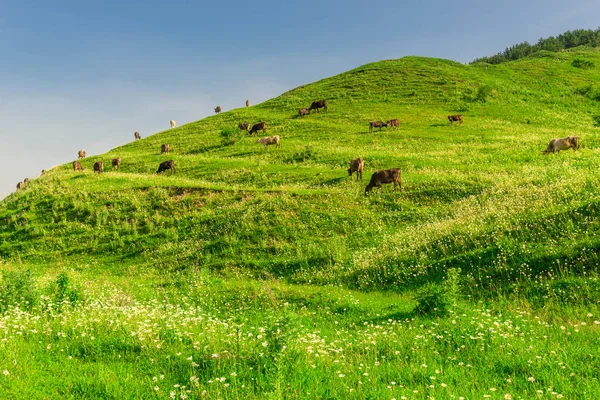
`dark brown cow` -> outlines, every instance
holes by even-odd
[[[170,149],[170,148],[169,144],[162,144],[161,147],[161,154],[168,153],[169,153]]]
[[[250,101],[248,100],[247,99],[245,105],[246,103],[246,107],[250,107]]]
[[[83,171],[83,168],[80,162],[78,161],[74,161],[73,164],[73,168],[74,172],[79,171]]]
[[[139,132],[135,132],[134,134],[135,140],[137,140],[141,139],[141,136]]]
[[[114,167],[118,167],[117,168],[120,172],[121,159],[118,157],[112,159],[112,166],[114,170]]]
[[[221,106],[220,105],[218,106],[214,109],[215,113],[217,113],[217,114],[221,112],[222,110]]]
[[[250,135],[261,130],[265,133],[267,127],[266,122],[263,121],[252,126],[251,130],[249,132]]]
[[[450,115],[449,114],[448,119],[451,123],[452,126],[455,121],[459,121],[461,126],[463,122],[463,118],[462,115]]]
[[[399,128],[400,124],[400,123],[399,119],[391,119],[393,120],[389,120],[385,123],[387,123],[388,127],[393,128]]]
[[[317,110],[317,112],[318,112],[320,108],[324,108],[325,111],[327,111],[328,107],[327,100],[319,100],[317,101],[313,101],[311,105],[308,110],[310,112],[313,110]]]
[[[47,171],[44,169],[41,171],[41,175],[44,175]]]
[[[374,128],[378,127],[379,129],[380,132],[382,128],[383,127],[387,127],[388,125],[388,124],[382,121],[370,121],[369,124],[369,132],[372,133]]]
[[[30,181],[29,178],[25,178],[23,181],[23,182],[26,186],[29,182]]]
[[[18,190],[23,189],[25,185],[23,182],[19,182],[16,187],[17,189]]]
[[[365,191],[365,195],[375,187],[381,188],[383,184],[394,183],[394,192],[396,189],[397,184],[401,192],[402,189],[401,180],[401,169],[397,168],[386,170],[381,170],[374,173],[373,174],[368,185],[366,186]]]
[[[94,164],[93,168],[95,173],[100,173],[104,171],[104,169],[103,162],[99,161],[98,161]]]
[[[350,164],[350,168],[348,170],[348,175],[351,176],[355,172],[357,172],[357,181],[359,178],[362,180],[363,171],[364,167],[364,161],[360,158],[356,158],[358,159],[353,159]]]
[[[78,157],[79,159],[87,157],[86,156],[86,152],[84,150],[80,150],[78,153]]]
[[[173,160],[169,160],[161,163],[160,164],[157,171],[157,174],[165,171],[170,169],[174,174],[176,172],[175,169],[174,161]]]
[[[298,113],[301,118],[302,118],[309,113],[308,109],[306,108],[301,108]]]
[[[248,123],[239,123],[238,126],[240,130],[248,132],[250,128],[250,124]]]

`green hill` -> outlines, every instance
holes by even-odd
[[[527,364],[529,343],[546,334],[587,362],[569,367],[581,377],[598,362],[585,337],[566,345],[558,328],[555,333],[537,331],[530,310],[558,307],[546,320],[575,322],[598,306],[600,287],[597,278],[600,244],[600,134],[600,54],[597,49],[576,48],[558,53],[540,52],[514,62],[465,65],[445,60],[415,57],[371,63],[333,77],[302,86],[256,106],[229,111],[118,147],[103,155],[82,159],[85,172],[73,172],[70,163],[53,169],[0,202],[0,246],[5,294],[0,300],[0,310],[14,318],[8,300],[31,297],[32,316],[66,303],[73,323],[92,304],[135,304],[153,316],[152,307],[168,310],[169,316],[147,317],[154,322],[195,310],[193,329],[210,330],[215,337],[206,342],[168,324],[152,337],[171,351],[189,347],[203,370],[192,374],[214,398],[232,396],[222,384],[216,392],[208,381],[242,366],[255,369],[263,381],[250,383],[256,376],[248,372],[237,387],[242,398],[287,395],[291,398],[305,398],[299,387],[315,387],[314,398],[378,398],[389,391],[383,386],[373,392],[353,392],[335,384],[318,386],[326,374],[361,377],[362,372],[337,372],[337,365],[315,363],[317,372],[310,372],[313,361],[300,362],[297,332],[309,326],[335,336],[337,322],[346,335],[373,335],[358,329],[365,320],[392,332],[391,320],[412,320],[416,329],[431,330],[432,309],[451,293],[463,300],[465,325],[441,347],[423,343],[419,351],[441,352],[439,366],[450,370],[446,383],[468,397],[482,394],[482,384],[502,388],[508,378],[526,380],[510,390],[526,397],[551,385],[574,397],[600,388],[597,377],[578,385],[545,364],[538,370]],[[55,363],[68,353],[93,374],[100,374],[98,383],[63,376],[66,392],[52,387],[40,393],[24,388],[40,379],[21,371],[22,386],[0,382],[0,388],[33,396],[143,397],[153,393],[151,377],[169,369],[172,383],[190,382],[189,366],[182,361],[152,366],[159,350],[145,354],[149,342],[124,339],[133,323],[121,322],[123,337],[106,328],[124,311],[111,308],[94,326],[111,332],[106,343],[69,345],[64,354],[47,356]],[[469,335],[478,335],[499,321],[508,330],[502,311],[532,318],[506,335],[514,337],[516,360],[505,354],[505,340],[487,330],[499,369],[468,378],[446,362]],[[396,349],[393,340],[381,339],[385,346],[353,353],[343,363],[383,362],[385,373],[371,372],[378,384],[405,379],[404,388],[429,388],[429,373],[411,382],[424,363],[408,341]],[[262,365],[256,349],[228,341],[231,325],[241,332],[254,323],[270,332],[266,351],[279,354],[286,345],[299,353],[290,359],[275,355]],[[373,171],[401,167],[403,192],[395,194],[389,184],[365,197],[364,190]],[[261,146],[253,136],[235,134],[237,123],[267,121],[267,135],[280,135],[281,148]],[[551,139],[572,135],[580,136],[581,150],[542,155]],[[297,110],[319,99],[328,99],[329,109],[299,119]],[[368,121],[400,118],[400,129],[369,132]],[[365,159],[364,180],[347,177],[349,160],[358,157]],[[135,385],[112,380],[106,370],[128,373],[139,367],[143,372],[131,378]],[[34,338],[0,352],[43,351]],[[464,327],[488,314],[491,307],[500,313],[473,332]],[[174,159],[177,173],[155,174],[160,161]],[[394,378],[395,367],[384,362],[394,357],[401,350],[402,378]],[[484,367],[490,360],[474,350],[464,359]],[[222,344],[232,355],[230,360],[211,356]],[[550,383],[526,383],[533,369]],[[463,114],[464,124],[449,125],[448,114]],[[92,173],[93,162],[103,160],[107,173]],[[110,159],[119,156],[122,171],[111,171]],[[527,346],[519,347],[519,329],[524,329]],[[160,155],[160,144],[169,143],[171,154]],[[444,316],[438,316],[447,329],[458,329]],[[304,371],[304,378],[292,379],[292,369]],[[444,397],[440,388],[420,392]],[[448,291],[449,281],[461,288]],[[279,336],[284,325],[287,343]],[[34,295],[25,289],[33,281]],[[288,360],[285,366],[277,364],[277,358]]]

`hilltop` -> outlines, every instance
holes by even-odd
[[[556,53],[543,52],[496,65],[477,63],[467,65],[440,59],[413,57],[375,62],[292,90],[256,106],[232,110],[153,135],[81,161],[86,171],[72,172],[71,161],[53,169],[0,202],[0,253],[5,297],[0,296],[1,325],[10,341],[0,351],[24,361],[27,353],[45,353],[46,339],[20,338],[9,322],[21,315],[23,329],[48,330],[55,353],[46,352],[32,369],[18,372],[22,384],[0,383],[6,392],[37,394],[35,372],[50,364],[56,373],[68,355],[74,364],[57,385],[44,388],[42,396],[143,397],[155,394],[167,398],[169,390],[156,377],[168,370],[165,384],[195,384],[215,398],[235,395],[213,378],[225,376],[242,398],[304,398],[307,386],[316,398],[379,398],[390,393],[447,395],[430,377],[444,379],[457,395],[478,396],[489,386],[530,398],[550,386],[564,395],[578,396],[599,390],[592,347],[600,287],[597,280],[600,224],[599,168],[600,164],[600,54],[597,49],[575,48]],[[403,192],[393,193],[390,184],[366,197],[363,192],[373,171],[401,167]],[[238,123],[267,121],[267,135],[280,135],[281,148],[263,148],[254,137],[236,133]],[[582,149],[542,155],[551,138],[578,135]],[[368,132],[368,121],[399,118],[400,129]],[[364,180],[346,175],[351,158],[365,159]],[[327,98],[329,109],[299,118],[298,109]],[[158,163],[173,158],[178,172],[156,175]],[[582,378],[575,383],[559,368],[566,364]],[[6,299],[20,301],[27,313],[17,315]],[[91,170],[95,161],[104,161],[106,172],[97,176]],[[350,386],[328,382],[328,375],[355,381]],[[449,125],[448,114],[463,114],[464,124]],[[74,375],[82,368],[98,378],[98,383]],[[370,380],[379,389],[360,389],[359,379]],[[110,159],[121,157],[121,171],[111,171]],[[169,143],[171,154],[160,155],[161,143]],[[547,352],[561,345],[561,360]],[[482,372],[475,376],[465,371],[464,363]],[[533,366],[534,351],[547,357]],[[587,326],[579,335],[580,321],[591,319]],[[483,372],[494,358],[496,369]],[[403,383],[389,393],[391,381]],[[113,372],[132,380],[114,379]],[[578,332],[566,340],[563,332]]]

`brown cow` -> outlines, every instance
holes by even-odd
[[[387,123],[388,127],[395,128],[399,128],[400,124],[400,123],[399,119],[391,119],[393,120],[389,120],[385,123]]]
[[[169,144],[162,144],[161,147],[161,154],[168,153],[169,153],[170,149],[170,148]]]
[[[86,156],[86,152],[84,150],[80,150],[78,153],[78,157],[79,159],[87,157]]]
[[[388,125],[389,124],[382,122],[384,121],[370,121],[369,124],[369,132],[372,133],[374,127],[378,127],[379,129],[380,132],[382,128],[383,127],[387,127]]]
[[[566,150],[573,147],[573,150],[578,150],[580,146],[579,144],[579,140],[577,136],[570,136],[565,138],[559,139],[552,139],[547,148],[543,153],[545,155],[549,153],[558,153],[562,150]]]
[[[112,168],[117,167],[117,168],[120,172],[121,159],[118,157],[112,159]]]
[[[79,171],[83,171],[83,168],[80,162],[78,161],[74,161],[73,164],[73,168],[74,172]]]
[[[26,186],[29,182],[30,181],[29,178],[25,178],[23,181],[23,182]]]
[[[448,119],[451,123],[452,126],[454,121],[459,121],[460,123],[461,126],[463,122],[463,118],[462,115],[448,115]]]
[[[267,127],[266,122],[263,121],[252,126],[251,130],[249,132],[250,135],[261,130],[265,133]]]
[[[157,173],[158,174],[165,171],[170,169],[174,174],[176,172],[175,169],[174,161],[173,160],[169,160],[167,161],[161,162],[158,168]]]
[[[312,110],[316,110],[318,112],[320,108],[324,108],[325,111],[327,111],[328,107],[327,100],[320,100],[316,101],[313,101],[311,105],[308,110],[310,113]]]
[[[246,103],[246,107],[250,107],[250,101],[248,100],[247,99],[245,105]]]
[[[23,189],[25,185],[23,182],[19,182],[16,187],[17,189],[18,190]]]
[[[104,171],[104,169],[103,162],[99,161],[98,161],[94,164],[93,168],[95,173],[100,173]]]
[[[221,106],[220,105],[218,106],[214,109],[215,113],[217,113],[217,114],[221,112],[222,110]]]
[[[243,131],[249,131],[250,127],[250,124],[248,123],[239,123],[238,126],[239,129]]]
[[[278,135],[274,135],[276,136],[265,137],[257,139],[256,143],[260,143],[264,145],[265,148],[270,145],[275,145],[278,149],[280,145],[280,138]]]
[[[348,175],[351,176],[355,172],[357,172],[357,181],[359,178],[362,180],[363,171],[364,167],[364,161],[360,158],[356,158],[358,159],[353,159],[350,163],[350,167],[348,170]]]
[[[381,188],[383,184],[394,183],[394,191],[396,190],[396,186],[399,185],[400,192],[402,190],[401,179],[401,169],[397,168],[386,170],[381,170],[374,173],[373,174],[368,185],[366,186],[365,191],[365,195],[375,187]]]
[[[41,171],[41,175],[44,175],[47,171],[44,169]]]
[[[298,113],[301,118],[302,118],[309,113],[308,109],[306,108],[301,108]]]
[[[141,139],[141,136],[139,132],[135,132],[134,134],[135,140],[137,140]]]

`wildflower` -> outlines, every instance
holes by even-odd
[[[489,390],[492,392],[496,391],[496,388],[490,388]]]
[[[530,382],[534,382],[535,380],[535,378],[533,377],[529,377],[528,380]]]
[[[3,374],[6,376],[8,376],[10,374],[8,370],[3,370]]]
[[[508,400],[512,400],[512,396],[509,394],[505,394],[504,397],[504,399]]]
[[[338,375],[340,378],[343,378],[345,375],[341,373]]]
[[[159,391],[160,390],[158,386],[155,386],[154,389],[155,391]]]
[[[237,375],[237,373],[236,372],[232,372],[230,375],[233,377],[236,377]]]
[[[176,393],[175,391],[171,391],[170,394],[170,398],[173,399],[176,397]]]

